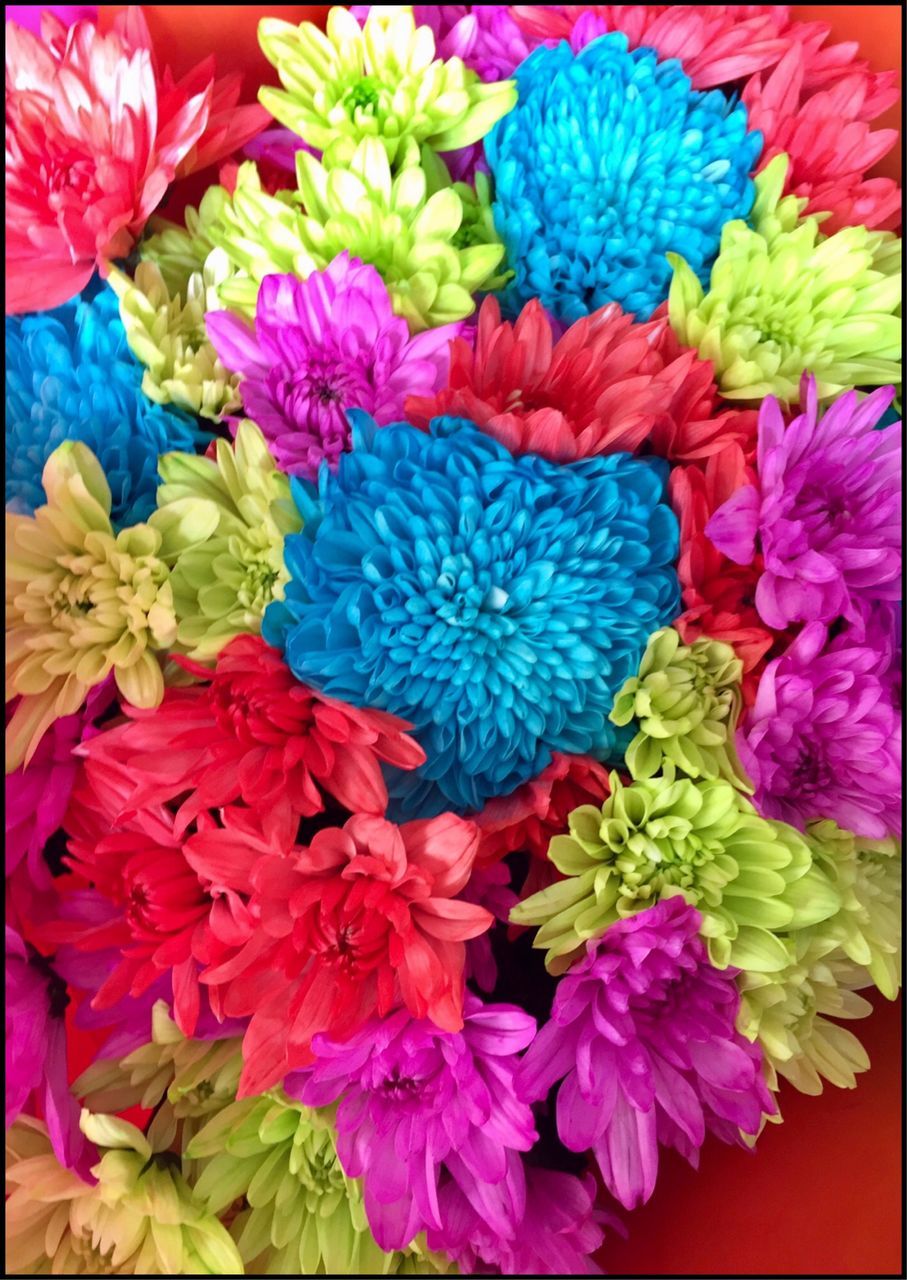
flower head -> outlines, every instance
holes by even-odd
[[[535,296],[558,318],[573,321],[612,300],[644,321],[667,296],[671,272],[664,255],[669,251],[688,255],[694,272],[706,273],[718,250],[722,225],[749,213],[754,193],[748,174],[760,152],[761,136],[747,132],[746,110],[716,91],[706,94],[693,90],[678,61],[659,62],[651,48],[629,51],[626,37],[615,33],[594,41],[575,56],[566,44],[535,50],[517,71],[519,103],[490,133],[484,146],[496,188],[495,222],[517,276],[504,296],[512,312]]]
[[[191,450],[203,438],[188,415],[150,403],[142,391],[142,370],[128,349],[113,292],[103,287],[48,312],[6,318],[6,503],[9,510],[30,513],[45,501],[40,478],[48,457],[63,440],[79,440],[96,454],[111,488],[111,519],[116,528],[146,519],[153,512],[159,454],[174,448]]]
[[[516,457],[464,419],[436,418],[427,435],[402,422],[377,430],[365,415],[355,414],[353,453],[342,456],[336,477],[322,470],[320,484],[323,513],[285,548],[291,579],[283,602],[267,612],[263,635],[283,650],[296,677],[355,704],[379,706],[411,721],[428,758],[420,774],[403,777],[410,803],[478,807],[490,796],[507,793],[545,767],[553,750],[607,755],[616,738],[605,720],[617,688],[636,667],[648,633],[674,614],[677,582],[670,565],[676,550],[676,522],[663,502],[658,464],[612,453],[559,468],[534,455]]]
[[[442,5],[413,5],[413,11],[417,24],[430,27],[434,35],[438,54],[443,58],[459,57],[486,82],[508,79],[532,48],[511,15],[510,7],[505,5]],[[351,6],[353,13],[362,21],[369,6]]]
[[[753,484],[740,488],[712,515],[705,532],[720,551],[739,564],[753,563],[757,542],[764,561],[754,600],[761,615],[770,626],[781,629],[796,621],[831,622],[841,615],[853,617],[861,604],[899,600],[901,572],[901,423],[880,427],[881,417],[893,398],[895,388],[882,388],[859,402],[855,390],[843,394],[819,417],[815,378],[805,375],[800,395],[802,411],[786,424],[778,402],[769,396],[759,414],[758,474]]]
[[[242,377],[240,389],[245,413],[261,427],[276,462],[287,473],[315,481],[322,460],[335,467],[340,453],[349,448],[350,432],[346,409],[363,408],[382,425],[400,418],[406,394],[433,393],[446,375],[449,343],[461,326],[440,326],[411,338],[405,320],[393,314],[390,298],[378,272],[342,253],[323,271],[313,271],[304,282],[291,275],[265,276],[258,293],[254,329],[228,311],[208,311],[207,330],[222,363]]]
[[[628,1210],[650,1198],[656,1182],[659,1146],[673,1147],[693,1163],[708,1131],[727,1141],[740,1141],[740,1132],[758,1134],[764,1113],[775,1109],[761,1075],[761,1055],[734,1029],[739,1002],[732,972],[713,969],[700,936],[700,914],[681,899],[673,898],[610,926],[558,985],[550,1020],[542,1027],[516,1073],[518,1094],[531,1102],[545,1098],[552,1085],[562,1080],[557,1099],[557,1131],[568,1150],[593,1152],[607,1187]]]

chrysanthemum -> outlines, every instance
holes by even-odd
[[[761,813],[789,822],[802,830],[810,820],[828,818],[860,836],[876,839],[900,832],[901,739],[899,710],[891,705],[876,672],[878,656],[846,631],[829,643],[827,627],[817,622],[806,625],[783,655],[768,665],[761,678],[757,697],[738,742],[741,758],[756,786],[755,801]]]
[[[520,1152],[529,1150],[537,1137],[530,1107],[516,1098],[513,1081],[518,1055],[535,1034],[535,1019],[513,1006],[483,1004],[471,995],[467,996],[461,1030],[443,1029],[429,1021],[414,1021],[404,1009],[367,1025],[343,1044],[319,1036],[313,1070],[288,1079],[286,1088],[312,1107],[339,1101],[336,1118],[338,1154],[347,1176],[363,1178],[365,1207],[374,1236],[383,1249],[401,1248],[425,1227],[443,1233],[441,1202],[444,1186],[452,1182],[488,1225],[505,1239],[513,1239],[522,1223],[526,1190]]]
[[[329,10],[326,32],[306,21],[296,27],[275,18],[263,18],[259,25],[259,42],[266,57],[276,68],[284,90],[264,86],[259,92],[260,101],[275,118],[296,132],[313,147],[326,152],[346,140],[378,139],[393,164],[408,138],[442,152],[476,143],[516,102],[516,89],[512,81],[486,83],[457,56],[436,60],[434,35],[429,27],[418,26],[409,6],[373,6],[363,26],[341,5]]]
[[[862,226],[847,227],[825,238],[815,217],[807,217],[793,229],[771,235],[738,219],[724,224],[720,248],[706,290],[698,277],[699,268],[674,251],[668,255],[674,272],[669,298],[670,321],[680,340],[712,361],[721,395],[730,400],[757,401],[770,394],[796,404],[803,372],[813,372],[821,399],[858,385],[871,386],[900,381],[900,242]],[[756,180],[756,185],[780,185],[788,162],[782,154]]]
[[[676,550],[676,521],[662,501],[662,480],[657,464],[614,453],[559,468],[534,455],[516,457],[464,419],[438,418],[427,435],[402,422],[376,430],[370,418],[356,413],[353,452],[342,456],[337,474],[320,474],[323,514],[285,546],[290,579],[283,602],[268,609],[264,637],[282,649],[296,677],[354,704],[379,706],[411,721],[429,760],[419,773],[426,794],[410,801],[479,808],[488,796],[506,794],[548,765],[551,750],[607,755],[615,740],[606,718],[617,689],[636,667],[648,633],[674,615],[677,581],[670,565]]]
[[[712,515],[705,532],[720,551],[739,564],[751,564],[760,549],[763,567],[754,598],[760,614],[770,626],[781,629],[793,622],[830,622],[842,615],[853,618],[861,605],[901,599],[901,423],[880,427],[881,417],[893,398],[895,388],[882,388],[859,402],[856,391],[845,392],[819,417],[815,378],[805,374],[800,394],[802,412],[787,423],[775,398],[766,398],[759,415],[758,474],[753,484],[740,488]]]
[[[126,811],[180,800],[174,830],[179,836],[200,812],[240,800],[260,813],[266,823],[282,823],[324,811],[329,796],[351,812],[385,814],[388,796],[381,770],[382,762],[407,770],[424,761],[424,753],[406,733],[404,723],[381,711],[355,708],[320,694],[295,680],[278,653],[256,636],[238,636],[220,651],[214,671],[180,658],[180,665],[200,681],[189,687],[168,689],[160,706],[151,714],[126,706],[129,722],[109,729],[85,747],[90,775],[103,790],[105,773],[126,769],[130,783]]]
[[[221,186],[214,185],[207,188],[197,208],[188,205],[183,213],[184,225],[180,225],[156,215],[149,224],[149,233],[142,240],[139,249],[140,260],[152,262],[159,268],[164,283],[170,294],[185,293],[192,275],[203,272],[207,258],[216,248],[209,234],[210,227],[220,216],[230,194]]]
[[[597,938],[616,920],[632,916],[664,897],[681,896],[698,908],[713,964],[770,971],[786,963],[786,953],[776,931],[807,927],[833,915],[840,899],[825,875],[813,865],[808,844],[794,828],[764,819],[732,785],[724,780],[698,781],[676,777],[669,761],[663,775],[624,786],[616,772],[611,774],[611,794],[602,807],[582,806],[569,816],[569,834],[552,838],[548,857],[567,878],[517,905],[510,918],[518,924],[540,925],[533,946],[548,948],[546,963],[552,973],[564,972],[582,951],[586,940]]]
[[[694,92],[678,61],[659,62],[651,48],[628,51],[627,37],[615,33],[595,41],[575,56],[566,44],[536,50],[518,69],[519,104],[490,133],[484,145],[496,188],[495,222],[517,276],[503,296],[511,312],[535,296],[558,318],[573,321],[612,300],[644,321],[667,296],[670,278],[666,252],[687,254],[695,272],[706,273],[718,251],[722,225],[749,213],[755,193],[748,175],[760,151],[760,135],[747,132],[746,111],[717,92]]]
[[[405,320],[393,314],[390,298],[378,272],[342,253],[323,272],[315,271],[304,282],[291,275],[265,276],[258,293],[254,329],[228,311],[208,311],[206,328],[222,363],[242,377],[240,389],[245,413],[260,426],[278,465],[287,473],[315,481],[322,460],[335,467],[340,453],[349,447],[350,430],[345,411],[353,407],[367,411],[382,425],[401,418],[406,394],[433,394],[447,374],[450,340],[460,332],[460,325],[440,326],[411,338]]]
[[[434,35],[438,55],[443,58],[459,57],[485,81],[489,82],[507,79],[528,54],[532,47],[511,15],[510,7],[505,5],[440,5],[412,5],[417,25],[430,27]],[[352,11],[361,22],[370,6],[351,6]]]
[[[215,513],[204,536],[181,554],[171,576],[174,608],[179,625],[174,638],[189,656],[209,663],[236,634],[259,631],[263,611],[272,600],[281,598],[288,576],[283,553],[285,536],[298,530],[302,523],[291,499],[288,479],[277,468],[259,428],[249,419],[240,423],[233,445],[219,438],[213,458],[173,452],[159,458],[159,471],[163,481],[157,493],[158,508],[157,519],[171,524],[182,509],[195,509],[201,502]]]
[[[322,827],[307,845],[288,850],[251,850],[252,866],[240,847],[231,860],[216,829],[197,835],[191,843],[193,860],[226,885],[249,887],[256,928],[247,938],[237,929],[235,942],[222,930],[215,933],[227,945],[201,977],[228,1016],[252,1016],[244,1041],[244,1070],[239,1093],[244,1097],[276,1084],[290,1070],[312,1061],[311,1041],[319,1031],[342,1037],[356,1032],[368,1018],[404,1004],[416,1018],[431,1017],[438,1026],[456,1032],[463,1024],[465,940],[486,931],[493,919],[485,909],[454,899],[467,881],[476,854],[477,832],[473,824],[446,813],[434,819],[396,826],[377,816],[355,815],[341,827]]]
[[[114,534],[110,524],[111,492],[100,465],[86,445],[68,440],[58,447],[47,461],[42,478],[48,501],[32,517],[7,514],[7,698],[22,695],[7,728],[7,772],[29,762],[44,733],[56,718],[76,713],[89,691],[113,671],[120,694],[135,706],[156,706],[163,694],[163,678],[155,651],[171,646],[177,635],[169,565],[188,547],[208,535],[218,517],[213,504],[205,500],[175,506],[170,513],[155,512],[147,521]]]
[[[142,391],[142,369],[129,351],[113,291],[103,287],[50,312],[6,318],[6,503],[9,511],[31,512],[45,501],[40,478],[48,457],[63,440],[80,440],[95,453],[106,475],[112,496],[111,519],[116,528],[146,519],[154,509],[158,454],[174,448],[191,450],[204,439],[189,416],[151,404]]]

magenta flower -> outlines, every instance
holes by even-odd
[[[406,395],[435,392],[447,376],[450,341],[462,331],[459,324],[446,325],[410,337],[406,321],[394,315],[387,290],[376,270],[343,252],[322,272],[313,272],[304,282],[291,275],[266,276],[259,290],[254,330],[231,312],[210,312],[206,318],[209,336],[223,364],[242,376],[240,390],[246,415],[260,425],[280,469],[313,481],[323,459],[333,468],[351,440],[346,411],[354,407],[367,411],[380,426],[402,418]]]
[[[413,1020],[405,1010],[369,1023],[342,1045],[317,1035],[312,1043],[318,1058],[313,1069],[288,1075],[284,1088],[310,1106],[324,1106],[341,1097],[336,1118],[339,1158],[348,1176],[363,1178],[365,1207],[374,1238],[385,1251],[405,1247],[422,1229],[444,1230],[440,1196],[452,1182],[492,1232],[512,1241],[525,1214],[526,1188],[520,1152],[530,1150],[537,1136],[530,1107],[515,1096],[513,1082],[518,1053],[534,1038],[535,1020],[517,1007],[486,1005],[467,993],[462,1032],[443,1032],[428,1020]]]
[[[758,424],[757,482],[737,490],[713,515],[705,531],[715,546],[737,564],[750,564],[760,550],[765,564],[754,595],[757,609],[768,625],[779,630],[796,621],[832,622],[837,616],[854,617],[861,601],[900,599],[901,553],[900,423],[879,429],[877,425],[894,397],[894,387],[879,388],[860,402],[853,390],[842,395],[819,417],[815,379],[804,374],[800,398],[806,409],[785,426],[780,406],[772,396],[763,401]]]
[[[734,1029],[739,1002],[732,969],[716,970],[710,964],[700,935],[700,914],[677,896],[610,926],[601,938],[587,945],[587,955],[559,981],[550,1019],[542,1028],[517,1069],[517,1094],[533,1102],[543,1099],[558,1079],[557,1126],[562,1143],[573,1152],[593,1151],[607,1187],[628,1210],[649,1198],[656,1183],[659,1145],[673,1147],[694,1165],[707,1130],[729,1142],[740,1141],[739,1132],[758,1133],[763,1112],[774,1112],[774,1103],[761,1075],[761,1052]]]
[[[845,631],[828,644],[828,629],[818,622],[805,626],[785,653],[764,669],[757,694],[737,743],[741,758],[756,787],[754,802],[765,816],[779,818],[803,830],[810,819],[833,819],[842,827],[866,838],[879,839],[890,833],[900,834],[901,729],[899,711],[880,675],[879,650],[858,640],[865,631]]]

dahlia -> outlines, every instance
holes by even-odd
[[[175,448],[191,450],[205,439],[189,416],[150,403],[142,391],[142,369],[129,351],[114,292],[102,287],[49,312],[6,318],[6,503],[9,510],[29,514],[45,501],[40,478],[50,453],[65,440],[79,440],[96,454],[111,488],[111,519],[116,529],[146,519],[153,512],[159,454]]]
[[[295,680],[277,653],[256,636],[235,637],[218,655],[214,672],[185,659],[176,660],[200,682],[166,691],[162,703],[152,715],[127,705],[128,722],[103,732],[83,749],[93,781],[103,791],[106,772],[127,769],[130,787],[125,812],[180,800],[173,831],[179,838],[200,812],[240,801],[258,811],[266,825],[280,825],[325,811],[328,796],[351,812],[383,814],[387,806],[387,792],[381,770],[382,762],[407,770],[424,761],[424,753],[404,731],[406,724],[380,711],[354,708],[313,691]]]
[[[748,175],[760,152],[761,135],[747,132],[746,110],[717,92],[697,93],[676,61],[659,63],[651,48],[629,50],[626,36],[614,33],[594,41],[575,56],[566,44],[535,50],[517,71],[519,103],[490,133],[484,145],[496,188],[495,221],[516,276],[503,297],[511,312],[535,296],[559,318],[573,322],[611,300],[644,321],[667,296],[671,276],[665,252],[685,253],[696,272],[705,274],[718,251],[721,229],[728,219],[747,217],[755,193]]]
[[[762,813],[788,822],[802,830],[811,819],[830,818],[857,835],[873,839],[900,834],[901,739],[899,710],[890,703],[877,673],[877,654],[845,631],[828,644],[828,629],[815,621],[805,626],[785,653],[766,667],[738,745],[743,762],[756,786],[755,802]]]
[[[518,1054],[535,1035],[535,1019],[513,1006],[484,1004],[468,994],[459,1030],[412,1018],[405,1009],[365,1026],[343,1044],[320,1035],[314,1046],[317,1057],[311,1071],[288,1077],[286,1088],[310,1106],[324,1106],[340,1098],[336,1117],[338,1154],[347,1176],[363,1178],[365,1208],[374,1237],[384,1249],[402,1248],[425,1227],[444,1236],[441,1199],[445,1185],[453,1183],[492,1229],[508,1240],[517,1235],[525,1210],[525,1178],[519,1153],[530,1149],[537,1136],[530,1107],[516,1098],[513,1085]]]
[[[516,1076],[518,1096],[540,1102],[558,1080],[557,1123],[560,1139],[570,1151],[593,1151],[606,1186],[628,1210],[650,1198],[657,1178],[659,1146],[670,1146],[695,1165],[707,1131],[726,1141],[742,1141],[740,1132],[756,1135],[764,1114],[776,1110],[761,1075],[761,1054],[734,1028],[739,1002],[733,971],[713,969],[699,934],[702,921],[697,910],[675,897],[610,926],[558,985],[550,1020],[542,1027],[520,1064]]]
[[[265,276],[258,293],[254,329],[228,311],[208,311],[207,330],[222,363],[241,376],[241,395],[245,411],[261,428],[278,465],[287,473],[315,481],[322,459],[335,468],[340,453],[349,448],[350,430],[345,410],[355,407],[369,412],[381,426],[401,417],[406,393],[433,393],[447,374],[449,341],[461,330],[459,324],[432,328],[410,339],[406,321],[393,314],[390,298],[377,270],[342,253],[323,272],[313,271],[305,282],[291,275]]]
[[[613,453],[559,468],[534,455],[516,457],[464,419],[435,418],[427,435],[402,422],[378,430],[366,415],[354,412],[353,452],[342,456],[337,474],[320,473],[321,516],[299,536],[286,540],[286,563],[291,576],[283,601],[267,610],[263,635],[281,649],[296,677],[354,704],[379,706],[411,721],[428,758],[423,769],[400,780],[409,805],[480,807],[489,796],[505,794],[546,767],[553,749],[606,756],[616,739],[606,720],[617,688],[636,668],[648,633],[672,617],[676,607],[676,523],[663,501],[660,464]]]
[[[755,559],[757,538],[764,565],[754,597],[759,613],[769,626],[781,629],[793,622],[830,622],[841,615],[853,618],[861,605],[901,599],[901,423],[880,427],[880,420],[894,396],[894,387],[882,388],[860,401],[852,389],[841,396],[819,417],[816,378],[804,374],[800,395],[802,412],[786,423],[778,402],[771,396],[764,401],[759,415],[758,474],[754,483],[740,488],[712,515],[705,532],[718,549],[738,564],[750,564]]]
[[[832,916],[841,901],[825,874],[813,865],[810,850],[800,833],[785,824],[764,819],[732,785],[724,780],[700,781],[676,777],[673,764],[666,761],[663,775],[623,786],[617,773],[611,774],[611,795],[602,806],[582,806],[569,816],[569,834],[553,837],[548,857],[567,878],[517,905],[510,915],[515,924],[541,925],[532,945],[547,949],[546,965],[553,974],[563,972],[583,951],[585,941],[599,937],[616,920],[632,916],[660,899],[680,896],[699,910],[712,964],[770,972],[786,963],[786,953],[776,931],[808,927]]]

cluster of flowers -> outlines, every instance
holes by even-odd
[[[894,999],[900,984],[900,425],[891,407],[900,381],[900,190],[865,173],[896,139],[870,123],[898,97],[893,80],[779,5],[442,6],[332,8],[325,29],[263,18],[258,39],[279,83],[241,106],[241,84],[206,60],[180,79],[162,64],[136,5],[104,29],[92,15],[7,26],[7,1266],[12,1273],[596,1274],[604,1234],[654,1191],[662,1146],[695,1162],[706,1135],[749,1145],[778,1113],[780,1080],[808,1093],[853,1085],[869,1061],[846,1021],[870,1012],[863,987]],[[178,225],[154,214],[174,182],[216,164],[220,175]],[[80,1075],[66,1045],[92,1046]]]

